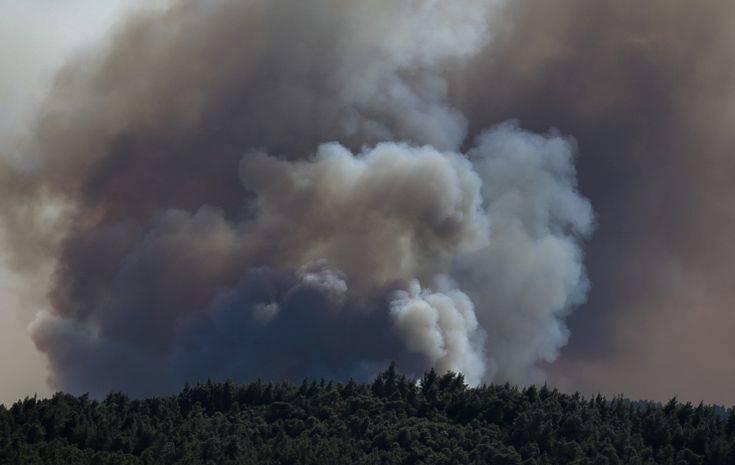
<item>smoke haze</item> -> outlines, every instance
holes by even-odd
[[[577,138],[582,154],[578,163],[581,190],[590,197],[597,213],[598,228],[587,250],[587,263],[593,287],[587,304],[569,319],[572,338],[554,372],[556,381],[569,388],[627,394],[636,397],[666,399],[676,395],[683,399],[734,402],[735,369],[730,360],[735,350],[730,335],[735,327],[735,315],[731,308],[735,296],[731,276],[733,249],[729,244],[735,235],[733,128],[735,121],[735,51],[734,4],[715,0],[696,3],[663,0],[650,2],[561,0],[550,2],[521,1],[509,3],[496,31],[497,40],[464,70],[456,95],[474,131],[509,117],[520,118],[529,129],[542,129],[551,124]]]
[[[0,74],[0,158],[22,159],[21,141],[32,136],[31,123],[49,90],[51,77],[70,55],[78,53],[86,47],[96,47],[110,25],[120,20],[122,10],[136,5],[136,0],[113,0],[102,2],[87,0],[71,0],[61,3],[45,0],[32,1],[0,0],[0,61],[3,70]],[[47,277],[52,264],[49,256],[30,273],[15,273],[10,263],[15,258],[9,254],[14,246],[11,242],[0,247],[0,352],[8,356],[0,357],[0,372],[4,380],[0,385],[0,402],[9,402],[34,393],[47,394],[45,358],[34,346],[26,328],[37,311],[45,306],[45,289],[48,285]],[[146,7],[161,6],[161,1],[146,1]],[[15,182],[4,175],[0,183]],[[0,203],[4,205],[12,201],[5,197]]]
[[[140,12],[118,25],[108,39],[65,60],[49,94],[33,107],[31,123],[10,119],[4,134],[23,134],[18,144],[2,143],[2,214],[8,261],[27,277],[51,268],[49,282],[31,280],[26,316],[35,345],[48,358],[51,387],[98,394],[117,388],[139,395],[176,390],[186,379],[326,376],[368,378],[392,360],[413,375],[431,367],[464,372],[467,381],[551,382],[565,388],[649,397],[731,402],[735,371],[732,367],[733,287],[729,275],[735,219],[732,199],[735,6],[716,0],[647,2],[562,0],[362,1],[181,1],[160,11]]]

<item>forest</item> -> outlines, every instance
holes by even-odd
[[[336,464],[446,464],[539,465],[562,464],[628,465],[645,464],[735,464],[735,414],[732,409],[671,401],[663,404],[567,394],[545,386],[516,387],[506,384],[469,388],[460,374],[428,372],[418,380],[399,374],[393,365],[369,383],[305,380],[300,384],[257,381],[246,384],[208,382],[185,387],[178,395],[137,400],[120,393],[111,393],[102,401],[59,393],[48,399],[27,398],[7,408],[0,405],[0,464],[14,465],[124,464],[129,465],[179,464],[197,465]]]

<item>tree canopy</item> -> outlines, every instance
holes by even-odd
[[[735,464],[735,413],[714,407],[671,401],[664,405],[566,394],[547,387],[530,386],[522,389],[507,384],[468,388],[461,375],[430,372],[417,381],[400,374],[392,366],[370,383],[306,380],[299,384],[256,381],[246,384],[208,382],[184,388],[178,395],[138,400],[114,392],[101,401],[59,393],[46,400],[27,398],[8,408],[0,406],[0,464],[17,465],[119,464],[138,465],[179,464],[233,465],[302,464],[490,464],[494,465],[601,464],[699,464],[706,465]]]

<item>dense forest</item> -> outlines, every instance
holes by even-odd
[[[243,385],[211,382],[185,387],[179,395],[135,401],[117,392],[100,401],[60,393],[47,400],[28,398],[8,408],[0,406],[0,463],[9,465],[130,464],[320,464],[612,464],[735,464],[735,413],[712,407],[670,401],[664,405],[564,394],[546,387],[517,388],[506,384],[467,388],[461,375],[426,373],[418,382],[395,372],[393,365],[370,383],[319,381],[305,381],[299,385],[257,381]]]

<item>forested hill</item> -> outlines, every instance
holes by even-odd
[[[637,404],[621,399],[589,398],[563,394],[545,387],[520,389],[506,385],[467,389],[461,376],[426,374],[419,383],[398,374],[391,368],[370,384],[307,381],[300,385],[256,382],[244,385],[211,383],[185,388],[179,395],[132,401],[122,394],[111,394],[101,402],[59,393],[49,400],[26,399],[7,409],[0,406],[0,464],[193,464],[290,464],[629,464],[735,464],[735,416],[731,411],[724,416],[711,407],[671,402],[663,406]]]

